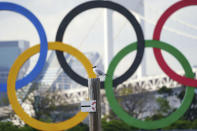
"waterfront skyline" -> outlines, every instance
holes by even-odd
[[[86,12],[76,17],[72,23],[70,24],[66,33],[64,36],[64,42],[72,45],[78,48],[83,52],[99,52],[102,57],[104,56],[103,47],[104,40],[103,37],[103,9],[94,9]],[[196,40],[197,29],[195,25],[197,21],[196,16],[190,16],[191,12],[195,11],[197,9],[195,6],[191,6],[191,7],[183,9],[177,12],[169,19],[165,25],[166,27],[162,32],[161,40],[173,45],[179,49],[188,59],[192,66],[197,65],[195,50],[197,49]],[[45,29],[47,35],[48,41],[54,41],[57,29],[63,17],[73,8],[86,0],[73,1],[69,0],[65,2],[66,1],[61,0],[57,2],[51,0],[47,0],[40,1],[36,0],[34,1],[18,1],[17,3],[22,5],[30,10],[38,17]],[[2,11],[0,14],[0,18],[3,18],[0,24],[1,31],[0,32],[0,40],[14,40],[22,39],[30,41],[31,46],[39,42],[39,38],[37,33],[35,29],[28,20],[19,15],[12,12]],[[146,39],[152,39],[152,36],[155,25],[154,25],[158,19],[161,15],[169,6],[178,1],[179,0],[171,0],[163,1],[159,2],[155,0],[151,0],[145,1],[145,17],[144,15],[145,27],[144,34]],[[129,43],[136,41],[136,39],[133,28],[129,25],[127,20],[118,13],[114,13],[114,55]],[[161,69],[158,66],[153,55],[152,50],[146,49],[147,53],[146,60],[147,58],[147,73],[150,75],[156,75],[162,73]],[[116,72],[117,75],[123,74],[123,73],[131,64],[135,55],[134,53],[123,59],[119,65]],[[173,69],[180,70],[181,68],[176,60],[167,54],[165,57],[167,61]],[[128,8],[129,8],[129,4],[126,5],[124,2],[120,3]],[[14,2],[10,0],[6,0],[6,1]],[[32,61],[36,61],[35,57]],[[53,66],[57,67],[60,65],[55,65]],[[35,66],[32,63],[31,67]]]

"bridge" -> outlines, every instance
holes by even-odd
[[[115,92],[115,93],[123,89],[124,88],[129,88],[129,85],[133,86],[132,87],[132,89],[137,90],[133,92],[138,92],[139,89],[145,89],[149,91],[149,92],[158,90],[159,89],[164,86],[168,87],[169,88],[174,88],[179,87],[182,85],[167,77],[169,76],[163,75],[159,75],[155,76],[151,76],[140,78],[127,80],[127,81],[120,85],[116,88],[114,88]],[[60,94],[64,95],[64,97],[68,103],[76,103],[76,104],[81,102],[87,100],[88,96],[88,88],[86,87],[79,87],[81,86],[74,88],[60,91]],[[109,105],[107,99],[105,95],[105,90],[103,89],[101,89],[101,95],[102,101],[101,99],[102,105],[102,114],[109,114]],[[197,72],[197,68],[193,68],[193,71],[196,77]],[[178,72],[179,74],[183,74],[183,72]],[[126,86],[123,86],[124,85]]]
[[[153,91],[157,90],[162,87],[165,86],[169,88],[174,88],[182,86],[182,85],[168,77],[168,76],[164,74],[162,75],[153,76],[141,77],[143,78],[130,79],[119,85],[115,88],[115,92],[124,88],[128,88],[128,85],[131,85],[133,89],[138,90],[139,88],[148,90],[149,91]],[[71,88],[65,89],[59,89],[61,93],[65,95],[65,97],[69,103],[78,103],[83,100],[87,100],[86,99],[88,96],[88,89],[89,88],[78,85],[79,86]],[[193,71],[195,75],[196,76],[197,72],[197,68],[193,68]],[[178,74],[183,74],[183,72],[179,71]],[[104,95],[104,89],[100,89],[103,91],[101,91]],[[124,85],[126,86],[123,86]]]
[[[162,87],[165,86],[169,88],[181,87],[180,86],[182,85],[177,82],[173,80],[169,77],[167,75],[163,74],[164,75],[150,76],[145,77],[129,80],[123,83],[125,85],[129,85],[129,84],[134,88],[137,90],[137,88],[142,88],[150,91],[154,91],[157,90]],[[194,68],[192,69],[194,74],[195,74],[195,80],[197,77],[196,77],[197,72],[197,68]],[[119,85],[121,86],[118,86],[116,90],[121,90],[119,89],[124,88],[126,87]],[[177,73],[181,75],[185,74],[182,72],[184,71],[178,71]]]

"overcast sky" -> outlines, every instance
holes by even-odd
[[[83,13],[76,17],[69,26],[64,36],[64,42],[74,46],[78,48],[83,52],[99,52],[102,57],[104,57],[104,50],[103,52],[104,44],[104,18],[102,9],[94,9]],[[166,29],[162,31],[161,40],[162,40],[178,48],[188,59],[192,66],[197,64],[196,54],[197,46],[196,42],[197,40],[197,13],[196,15],[197,8],[196,6],[192,6],[178,11],[169,19],[165,25]],[[21,5],[25,7],[35,14],[38,18],[42,24],[46,32],[48,41],[54,41],[56,35],[57,29],[61,21],[66,14],[73,8],[81,3],[85,2],[87,0],[21,0],[23,1],[3,0],[16,3]],[[6,11],[1,11],[0,14],[1,21],[0,22],[0,40],[26,40],[30,41],[31,46],[39,43],[39,38],[37,33],[35,29],[29,21],[22,16],[18,14],[12,12]],[[163,12],[171,5],[179,0],[146,0],[143,8],[143,2],[139,2],[137,8],[131,6],[133,1],[127,0],[114,0],[127,7],[131,12],[134,11],[138,13],[137,17],[141,18],[144,22],[144,34],[146,39],[152,39],[153,30],[157,21]],[[113,34],[114,40],[114,55],[123,48],[130,43],[136,41],[136,37],[134,31],[132,27],[124,17],[119,14],[115,12],[113,20],[114,20],[114,30]],[[154,59],[155,59],[151,50],[146,50],[146,64],[147,74],[153,75],[157,75],[163,73],[160,69]],[[136,53],[125,57],[119,65],[116,71],[116,74],[121,75],[130,65]],[[179,64],[176,60],[166,53],[164,53],[167,61],[173,69],[180,70],[181,68]],[[143,10],[144,7],[144,15],[140,14],[140,10]]]

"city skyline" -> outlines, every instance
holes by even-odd
[[[104,40],[103,37],[103,10],[99,9],[95,9],[86,12],[76,17],[73,21],[69,26],[67,31],[64,36],[64,42],[65,42],[78,48],[83,52],[99,52],[102,57],[104,56],[103,47]],[[191,17],[189,12],[196,11],[196,6],[191,6],[191,7],[183,9],[177,12],[169,19],[165,25],[167,27],[162,31],[161,40],[162,40],[178,48],[188,59],[192,66],[197,65],[197,61],[195,58],[195,50],[197,49],[197,45],[195,45],[196,38],[194,37],[197,33],[195,23],[197,22],[196,17]],[[73,8],[86,0],[73,1],[69,0],[65,2],[61,0],[57,2],[51,0],[43,1],[36,1],[18,1],[18,3],[32,11],[39,19],[44,27],[47,35],[48,41],[54,41],[57,29],[63,17]],[[31,46],[39,42],[39,38],[37,33],[35,29],[28,20],[19,15],[12,12],[0,12],[0,17],[3,18],[0,24],[1,31],[0,32],[0,40],[24,39],[30,41]],[[155,0],[151,1],[145,1],[145,16],[135,15],[144,20],[145,25],[144,34],[146,39],[152,39],[152,36],[155,25],[154,25],[163,12],[171,5],[179,0],[171,0],[159,2]],[[114,55],[124,47],[130,43],[136,41],[135,34],[133,28],[129,25],[127,20],[124,17],[117,13],[114,13]],[[162,73],[161,69],[158,66],[153,55],[152,50],[146,49],[146,57],[147,73],[150,75],[156,75]],[[126,57],[118,67],[116,74],[122,74],[131,64],[135,54],[133,54]],[[171,57],[167,54],[165,57],[167,61],[173,69],[180,70],[181,68],[174,58]],[[124,6],[129,7],[129,4],[119,2]],[[60,65],[55,65],[53,66],[57,67]],[[11,0],[5,0],[11,2]],[[36,58],[33,59],[35,62]],[[33,67],[33,63],[31,66]]]

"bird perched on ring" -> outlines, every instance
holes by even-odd
[[[93,66],[93,68],[92,66],[93,70],[95,73],[97,77],[103,76],[107,76],[108,75],[104,73],[101,69],[97,68],[97,66]]]

